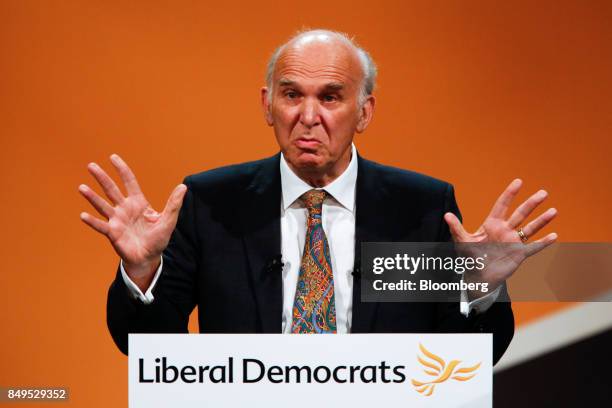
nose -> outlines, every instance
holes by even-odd
[[[300,123],[307,128],[311,128],[320,124],[320,120],[319,107],[318,101],[306,97],[302,103],[300,115]]]

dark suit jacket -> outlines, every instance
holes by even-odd
[[[282,316],[282,279],[279,262],[281,247],[280,212],[281,206],[280,153],[268,159],[211,170],[187,177],[184,182],[188,187],[176,228],[163,255],[163,271],[153,291],[155,299],[151,305],[145,305],[130,296],[119,271],[109,290],[107,308],[107,321],[112,337],[121,351],[127,354],[128,333],[150,332],[154,333],[187,332],[188,318],[194,307],[198,306],[199,330],[204,333],[280,333]],[[381,165],[358,157],[356,196],[355,264],[359,265],[361,242],[437,242],[450,240],[449,230],[442,216],[448,210],[460,216],[451,185],[424,175]],[[498,302],[482,314],[460,315],[458,303],[361,303],[359,274],[355,274],[353,289],[352,333],[472,332],[492,332],[494,336],[494,363],[499,359],[511,341],[514,330],[513,314],[509,302]]]

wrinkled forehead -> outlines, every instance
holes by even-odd
[[[297,38],[285,46],[278,57],[275,67],[273,78],[274,84],[282,80],[330,80],[344,83],[348,86],[357,86],[363,78],[364,73],[355,49],[344,41],[329,35],[313,33]]]

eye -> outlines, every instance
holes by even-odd
[[[337,100],[338,99],[336,95],[330,94],[326,94],[325,96],[324,94],[322,98],[324,102],[333,102]]]
[[[297,92],[293,91],[287,91],[285,94],[285,96],[289,99],[295,99],[299,96]]]

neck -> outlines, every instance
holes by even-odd
[[[313,187],[318,188],[324,187],[332,182],[340,176],[348,167],[352,158],[352,145],[347,150],[338,161],[325,168],[297,168],[291,163],[287,162],[288,165],[295,174],[301,179]]]

